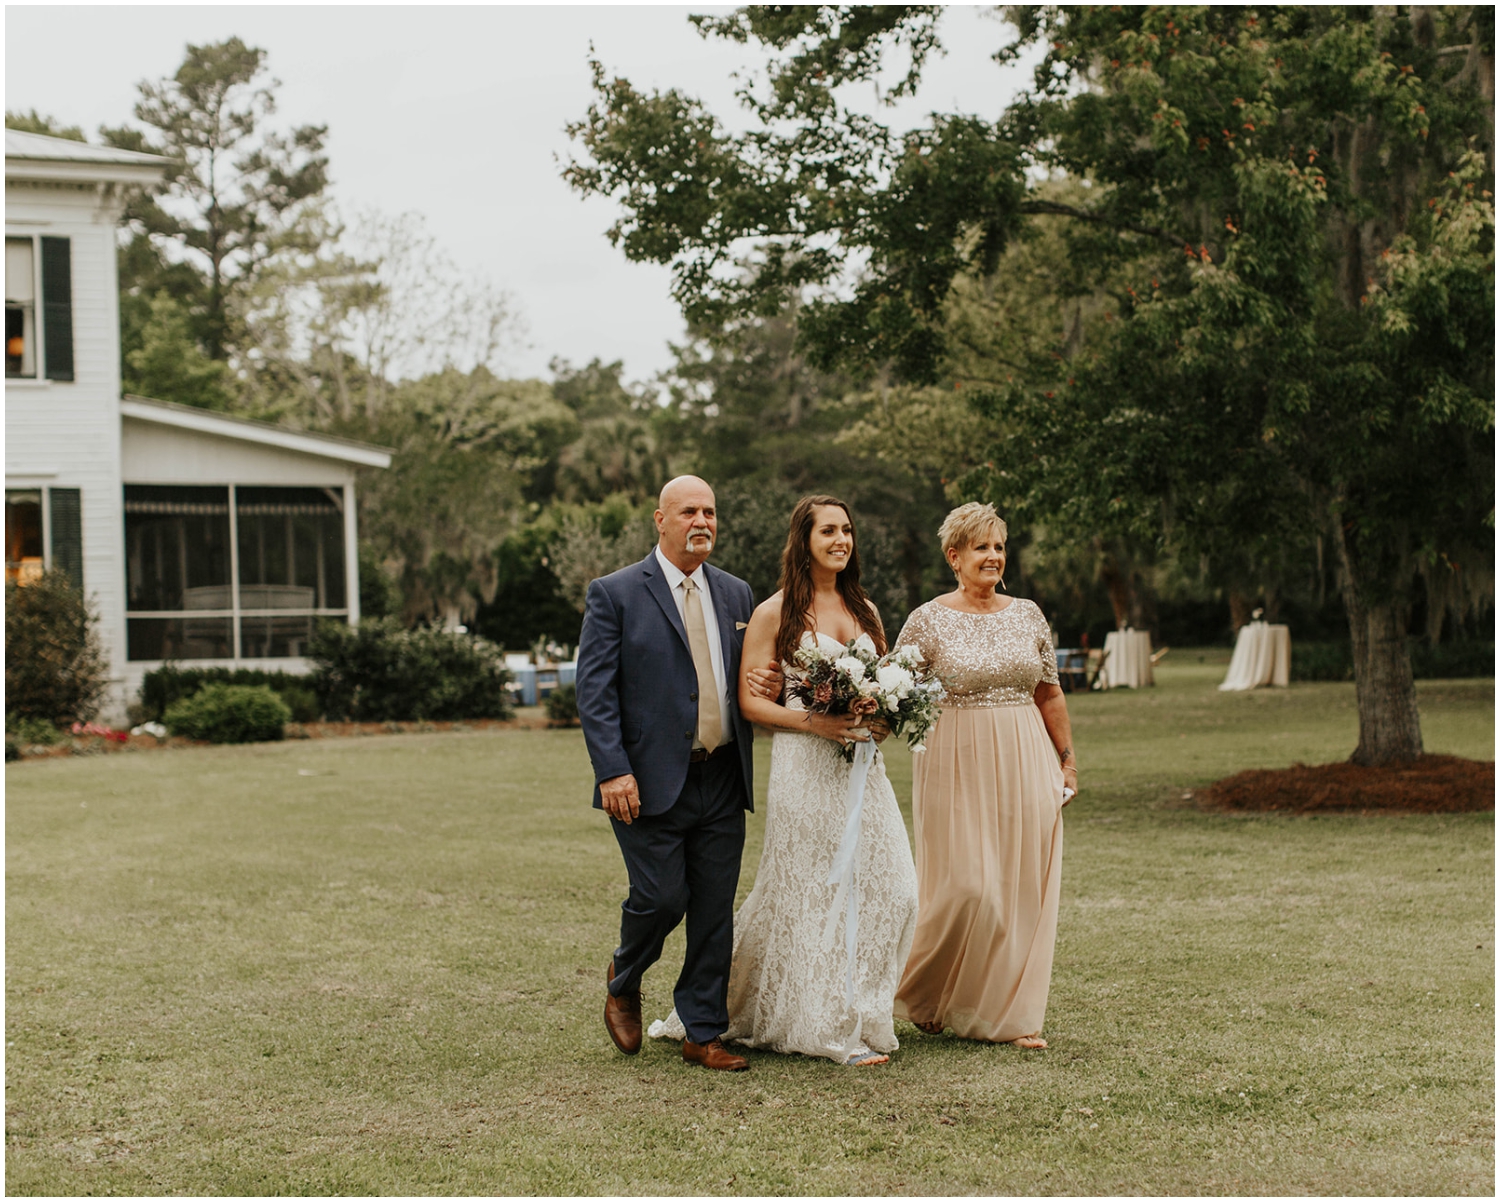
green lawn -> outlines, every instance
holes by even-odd
[[[892,1064],[868,1071],[755,1052],[747,1076],[683,1067],[674,1044],[651,1044],[634,1060],[615,1053],[599,1018],[625,874],[605,821],[587,805],[590,776],[580,735],[572,731],[410,735],[25,762],[7,767],[6,1189],[10,1194],[523,1193],[1313,1193],[1492,1194],[1494,1186],[1494,881],[1492,816],[1264,818],[1204,814],[1180,802],[1183,790],[1244,768],[1342,759],[1356,740],[1352,685],[1312,684],[1239,696],[1217,694],[1226,656],[1172,653],[1154,690],[1073,698],[1084,793],[1068,811],[1060,938],[1043,1054],[924,1036],[907,1026]],[[1428,750],[1493,758],[1493,681],[1419,684]],[[666,1012],[680,941],[647,980],[647,1012]],[[898,748],[889,757],[899,796],[909,800],[910,759]],[[753,883],[763,814],[753,819],[742,889]]]

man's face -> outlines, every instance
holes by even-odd
[[[663,500],[663,506],[654,515],[663,551],[702,562],[709,556],[715,542],[717,529],[715,499],[712,490],[702,483],[685,482],[674,486]]]

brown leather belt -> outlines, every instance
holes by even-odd
[[[734,746],[733,742],[719,745],[711,752],[704,748],[700,747],[691,750],[689,759],[690,763],[701,763],[717,757],[728,752]]]

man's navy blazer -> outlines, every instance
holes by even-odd
[[[595,774],[594,807],[602,807],[598,783],[627,773],[636,776],[643,816],[662,814],[674,805],[685,783],[698,716],[697,677],[682,619],[653,548],[643,561],[593,581],[589,586],[577,658],[576,681],[578,712]],[[705,564],[704,569],[715,611],[727,686],[726,703],[744,780],[746,809],[752,809],[753,729],[738,709],[738,683],[744,628],[754,609],[752,589],[744,581]]]

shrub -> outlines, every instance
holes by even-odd
[[[278,694],[291,711],[293,722],[314,722],[321,716],[321,709],[309,677],[285,672],[243,668],[233,669],[220,667],[184,668],[169,663],[144,675],[139,693],[140,704],[135,714],[136,722],[162,721],[168,708],[176,701],[194,696],[205,684],[216,683],[247,686],[266,685]]]
[[[108,665],[98,641],[95,618],[84,597],[61,571],[50,571],[24,586],[7,581],[5,596],[5,676],[7,724],[13,716],[64,725],[93,718],[108,685]]]
[[[1494,642],[1443,642],[1434,647],[1425,642],[1413,643],[1411,650],[1414,678],[1421,679],[1487,678],[1495,675]]]
[[[485,639],[432,627],[405,631],[394,618],[363,621],[356,627],[334,622],[324,623],[310,645],[308,654],[315,667],[309,679],[326,716],[333,720],[380,721],[454,720],[509,717],[510,707],[506,688],[509,678],[500,649]]]
[[[577,692],[574,684],[559,685],[549,693],[546,700],[546,707],[549,720],[554,723],[571,725],[578,722]]]
[[[44,720],[16,715],[7,719],[7,735],[22,747],[36,745],[52,746],[62,742],[66,737],[62,729],[52,722]]]
[[[177,700],[166,710],[165,723],[172,734],[219,743],[239,743],[280,740],[284,737],[286,723],[291,719],[290,710],[277,694],[266,685],[253,686],[210,683],[191,697]]]
[[[1294,681],[1353,681],[1353,665],[1352,650],[1349,643],[1300,641],[1294,638],[1291,646],[1290,679]]]
[[[1494,676],[1494,644],[1478,642],[1440,643],[1435,647],[1413,638],[1409,644],[1414,679],[1486,678]],[[1347,642],[1299,642],[1293,639],[1290,674],[1293,681],[1331,680],[1352,681],[1354,676],[1351,644]]]

